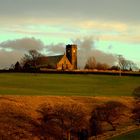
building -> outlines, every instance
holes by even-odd
[[[50,69],[65,70],[70,70],[77,69],[77,45],[72,45],[68,44],[70,45],[66,45],[66,51],[64,55],[49,56],[45,57],[40,57],[38,61],[38,66],[42,69]]]

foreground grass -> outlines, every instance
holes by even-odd
[[[0,94],[3,95],[55,95],[61,95],[70,96],[74,95],[81,96],[130,96],[135,88],[139,86],[140,81],[140,77],[135,77],[123,76],[125,77],[114,76],[108,75],[110,76],[104,75],[86,75],[66,74],[37,74],[11,73],[5,74],[0,74]]]
[[[140,140],[140,130],[138,129],[139,130],[132,131],[126,134],[112,138],[113,139],[108,139],[111,140]]]

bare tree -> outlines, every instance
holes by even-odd
[[[96,69],[101,70],[105,70],[109,69],[109,65],[105,63],[100,63],[98,62],[97,64],[95,57],[89,57],[89,58],[86,63],[85,68],[86,69],[93,69],[91,70]]]
[[[128,66],[127,61],[122,55],[118,55],[118,60],[119,66],[121,70],[126,70],[127,68],[127,64]]]
[[[140,102],[140,86],[136,88],[135,88],[132,94],[135,99],[139,102]]]
[[[128,70],[133,71],[134,70],[138,70],[139,69],[137,65],[137,64],[130,60],[127,60],[128,68]]]
[[[100,63],[98,62],[96,66],[96,69],[101,70],[105,70],[109,69],[109,65],[105,63]]]
[[[119,66],[115,66],[115,65],[111,67],[110,70],[114,70],[118,71],[120,69]]]
[[[14,71],[18,72],[21,71],[22,68],[21,67],[19,62],[17,61],[14,67]]]
[[[125,114],[123,112],[126,107],[126,106],[119,102],[115,101],[110,101],[102,105],[96,107],[92,112],[91,119],[91,123],[95,123],[93,124],[95,125],[91,124],[93,126],[92,128],[96,127],[100,130],[95,130],[98,132],[103,132],[101,131],[102,129],[102,128],[98,126],[101,126],[102,122],[107,122],[112,128],[112,130],[116,130],[116,126],[118,125],[119,118],[123,115]]]
[[[96,61],[95,57],[90,57],[87,61],[85,67],[85,69],[95,69],[96,67]]]
[[[137,71],[138,69],[137,65],[133,62],[133,61],[125,59],[122,55],[118,55],[118,61],[120,69],[124,71],[125,70],[130,70],[131,71],[136,69]]]
[[[21,61],[22,64],[24,69],[32,67],[30,68],[36,68],[38,63],[39,63],[38,60],[38,58],[42,57],[42,54],[40,53],[36,50],[29,50],[28,54],[25,54]]]
[[[39,133],[41,140],[46,140],[47,138],[50,139],[48,138],[56,139],[60,140],[61,138],[61,131],[59,127],[57,125],[58,121],[57,117],[55,113],[55,109],[54,106],[53,106],[49,104],[43,104],[37,109],[37,113],[38,111],[40,115],[39,121],[40,125],[39,129]]]
[[[57,140],[65,138],[68,140],[71,136],[76,137],[77,132],[78,128],[84,126],[82,125],[86,124],[85,119],[85,114],[82,108],[76,104],[57,104],[52,107],[52,106],[45,104],[40,107],[38,112],[42,113],[41,114],[41,125],[44,126],[43,129],[45,136],[44,134],[44,139],[46,134],[50,136]]]

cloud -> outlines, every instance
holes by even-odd
[[[119,35],[102,35],[98,36],[99,39],[103,41],[103,40],[106,41],[113,41],[125,43],[138,44],[140,44],[140,35],[127,34],[123,34],[123,33]]]
[[[24,53],[20,51],[18,51],[16,50],[11,52],[3,50],[0,50],[0,69],[4,69],[4,68],[8,69],[11,65],[17,63],[15,62],[20,61],[21,57],[23,57]]]
[[[80,23],[79,24],[81,28],[89,29],[92,30],[90,29],[95,29],[101,31],[111,31],[122,32],[127,31],[128,27],[128,25],[122,22],[123,23],[119,22],[115,22],[109,21],[110,22],[98,20],[86,20],[88,21],[84,21]]]
[[[44,45],[41,41],[34,38],[21,38],[23,39],[11,40],[10,40],[3,42],[0,43],[0,48],[3,49],[18,50],[23,51],[27,51],[31,49],[41,50],[44,46]]]
[[[10,40],[3,42],[0,43],[0,68],[9,68],[10,66],[10,65],[14,64],[18,61],[22,60],[21,59],[28,50],[33,49],[40,51],[44,48],[44,45],[41,41],[34,38],[21,38],[23,39]]]
[[[140,1],[138,0],[85,0],[58,0],[23,0],[0,0],[0,17],[7,17],[12,19],[13,18],[19,17],[26,18],[24,17],[35,18],[40,18],[44,17],[49,18],[70,18],[74,20],[81,19],[99,19],[103,20],[122,21],[135,23],[139,23],[140,22],[139,15],[140,11],[139,4],[140,6]]]
[[[64,54],[65,52],[65,45],[62,43],[58,43],[60,44],[57,44],[53,45],[55,44],[46,45],[44,50],[48,56],[51,55],[49,56],[59,54]]]
[[[21,60],[21,59],[28,50],[34,49],[46,54],[47,55],[51,55],[64,54],[65,52],[65,45],[61,43],[57,44],[50,44],[45,46],[40,40],[33,38],[21,38],[23,39],[10,40],[3,42],[0,43],[0,68],[9,68],[10,66],[11,65],[16,63],[16,62]]]
[[[112,54],[108,54],[104,52],[99,50],[96,48],[94,39],[91,37],[86,37],[81,39],[72,40],[73,44],[77,44],[78,46],[78,67],[83,68],[84,68],[86,62],[89,57],[94,56],[98,62],[105,63],[110,64],[108,65],[113,65],[116,61],[116,59],[114,55]],[[47,45],[45,49],[48,54],[48,55],[61,54],[65,53],[65,45],[63,44],[55,44],[57,45],[50,44],[52,45]]]
[[[97,49],[95,45],[95,40],[94,42],[93,38],[89,37],[86,37],[86,38],[74,40],[73,43],[78,45],[78,65],[80,68],[84,68],[86,62],[89,57],[95,57],[95,58],[97,62],[106,63],[111,66],[114,65],[115,61],[116,63],[116,58],[113,54],[109,54],[104,52]]]
[[[99,39],[106,41],[116,41],[128,43],[138,43],[140,42],[139,38],[140,30],[140,25],[132,25],[127,23],[111,21],[93,20],[77,20],[73,23],[73,19],[64,19],[62,18],[58,19],[54,19],[49,18],[45,19],[33,19],[29,22],[25,20],[20,20],[15,23],[16,22],[10,23],[10,20],[7,25],[3,23],[3,25],[1,22],[1,26],[0,29],[2,33],[18,35],[25,36],[32,36],[36,37],[43,38],[47,36],[51,38],[59,39],[62,38],[66,40],[72,38],[76,38],[86,36],[93,36]]]

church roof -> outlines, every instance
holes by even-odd
[[[64,55],[55,55],[57,56],[53,56],[41,57],[39,59],[39,64],[41,67],[46,66],[50,66],[54,68],[56,67],[57,63],[61,60]]]

